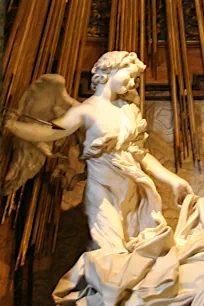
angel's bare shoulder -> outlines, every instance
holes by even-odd
[[[92,104],[85,102],[74,105],[62,116],[62,117],[55,120],[52,122],[59,122],[64,125],[67,122],[72,122],[70,121],[81,122],[83,126],[83,124],[87,119],[93,117],[94,111],[94,107]]]
[[[94,103],[94,99],[91,97],[85,100],[81,103],[77,105],[74,105],[72,109],[76,111],[79,111],[82,115],[86,115],[95,108]]]

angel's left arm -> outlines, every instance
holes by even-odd
[[[141,165],[145,172],[146,172],[155,178],[164,183],[170,184],[168,183],[172,182],[170,181],[177,178],[178,176],[167,169],[153,156],[149,153],[147,153],[143,159]]]
[[[83,125],[83,105],[73,107],[69,109],[67,113],[58,119],[51,121],[66,130],[56,130],[49,126],[43,125],[36,123],[28,123],[12,120],[8,120],[5,125],[13,134],[24,140],[29,141],[36,142],[43,141],[48,142],[57,140],[70,135],[73,133]]]
[[[147,153],[143,159],[141,163],[141,165],[145,172],[149,174],[158,180],[171,186],[175,197],[175,202],[182,202],[183,198],[184,198],[185,194],[193,193],[192,187],[188,184],[189,183],[174,173],[170,171],[166,168],[154,157],[151,154]]]

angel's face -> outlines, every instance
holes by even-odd
[[[137,65],[132,63],[130,64],[129,64],[125,67],[119,70],[114,74],[112,75],[111,80],[111,88],[114,93],[119,94],[124,94],[128,92],[130,90],[134,89],[136,86],[135,82],[138,75],[139,70]]]

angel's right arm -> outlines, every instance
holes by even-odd
[[[7,121],[5,126],[15,135],[22,139],[27,141],[38,142],[40,141],[51,142],[70,135],[82,126],[84,122],[83,117],[83,110],[84,106],[80,105],[76,106],[70,108],[63,116],[53,121],[55,123],[66,130],[56,130],[49,126],[43,125],[36,123],[28,123],[11,120]]]

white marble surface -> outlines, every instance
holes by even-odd
[[[169,109],[171,105],[147,104],[147,119],[151,136],[148,141],[151,154],[143,147],[147,136],[146,130],[147,122],[141,116],[138,104],[138,96],[135,91],[137,79],[144,70],[146,66],[138,59],[136,54],[122,51],[115,51],[104,54],[93,67],[92,87],[95,91],[94,95],[79,105],[70,108],[63,116],[52,121],[64,131],[54,130],[50,127],[8,120],[6,124],[7,128],[17,136],[27,141],[54,141],[70,135],[83,126],[86,131],[86,138],[84,144],[83,156],[86,160],[88,170],[88,174],[84,199],[92,241],[89,251],[85,252],[71,270],[69,270],[59,282],[54,291],[53,295],[56,305],[67,305],[76,300],[78,305],[94,305],[114,306],[120,303],[127,306],[153,306],[159,303],[165,306],[172,304],[179,306],[182,302],[186,305],[191,302],[197,306],[202,306],[193,302],[194,298],[202,299],[204,292],[198,288],[204,283],[204,276],[201,271],[204,267],[203,254],[204,244],[203,240],[204,228],[204,199],[191,194],[192,190],[188,182],[167,169],[173,169],[172,134],[172,113]],[[175,234],[167,224],[161,213],[162,207],[169,223],[174,228],[176,224],[179,210],[176,204],[183,203]],[[200,185],[201,177],[193,179],[195,193],[200,193],[201,189]],[[180,174],[184,177],[188,174],[189,159],[185,172]],[[174,198],[172,198],[166,185],[173,189]],[[157,189],[154,183],[155,179],[161,181]],[[128,93],[133,90],[134,94],[129,98]],[[189,176],[189,183],[193,177]],[[197,114],[200,115],[199,106]]]

